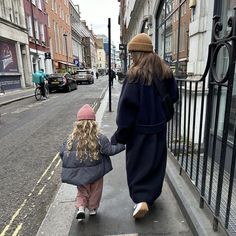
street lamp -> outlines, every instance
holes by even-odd
[[[65,32],[63,35],[65,39],[65,43],[66,55],[67,60],[66,69],[66,73],[68,70],[68,54],[67,41],[67,35]]]

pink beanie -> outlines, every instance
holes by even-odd
[[[86,104],[78,111],[77,116],[77,120],[96,120],[95,112],[94,111],[90,105]]]

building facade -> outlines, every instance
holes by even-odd
[[[212,211],[213,229],[217,230],[220,223],[229,235],[234,235],[236,231],[235,227],[236,223],[236,193],[233,189],[236,184],[236,86],[235,78],[236,40],[236,19],[235,0],[224,1],[216,0],[204,1],[198,0],[120,0],[120,13],[121,43],[126,45],[135,34],[146,32],[151,37],[155,50],[171,67],[179,87],[180,99],[175,107],[176,111],[174,119],[168,125],[167,139],[170,156],[180,165],[180,172],[185,171],[192,185],[198,190],[201,207],[206,206]]]
[[[52,67],[50,51],[49,47],[48,26],[48,17],[46,11],[45,5],[45,1],[41,0],[36,1],[34,0],[23,0],[24,4],[25,16],[26,22],[26,26],[28,30],[29,42],[31,62],[31,66],[32,74],[40,69],[44,69],[45,73],[49,74],[52,73]]]
[[[72,1],[70,0],[70,16],[72,36],[72,43],[73,57],[73,61],[77,66],[79,69],[82,65],[83,61],[85,61],[84,51],[84,47],[82,39],[83,39],[83,35],[81,29],[81,21],[80,14],[79,5],[74,5]]]
[[[0,3],[0,82],[1,90],[7,90],[12,89],[23,88],[32,84],[31,71],[29,50],[28,37],[25,21],[24,9],[23,4],[23,0],[2,0]]]
[[[106,72],[106,54],[104,48],[103,38],[96,38],[97,52],[97,69],[100,75],[104,75]]]
[[[53,72],[63,72],[72,70],[75,66],[73,62],[72,47],[72,38],[70,18],[69,4],[69,0],[46,0],[45,3],[46,7],[46,11],[48,15],[48,21],[49,43],[51,56],[52,60],[52,64]]]

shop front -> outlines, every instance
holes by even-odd
[[[1,90],[5,90],[21,88],[21,80],[20,82],[21,75],[19,72],[19,68],[18,63],[16,49],[16,43],[7,41],[0,39],[0,82]]]

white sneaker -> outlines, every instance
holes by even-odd
[[[89,215],[91,216],[95,216],[97,214],[97,210],[95,209],[91,210],[89,210]]]
[[[81,208],[80,206],[77,212],[76,219],[78,219],[78,221],[83,221],[81,220],[85,219],[85,208],[81,206]]]
[[[148,206],[146,202],[143,202],[139,203],[135,205],[135,209],[133,213],[133,217],[136,219],[141,218],[143,218],[149,210]]]

